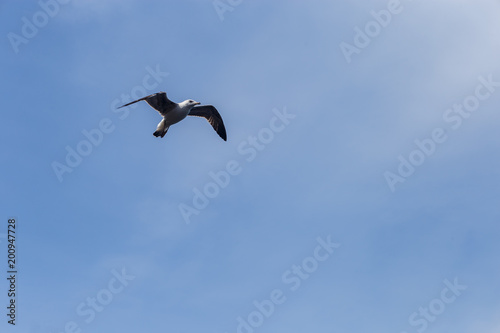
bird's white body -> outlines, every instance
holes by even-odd
[[[186,118],[189,113],[191,109],[195,104],[190,104],[188,100],[185,101],[180,103],[179,103],[169,112],[164,116],[165,124],[168,126],[172,125],[179,122],[185,118]]]
[[[192,108],[196,105],[201,104],[192,100],[186,100],[180,103],[174,103],[176,104],[174,108],[164,115],[162,121],[158,124],[156,133],[157,133],[163,136],[168,130],[170,126],[177,123],[186,118]]]

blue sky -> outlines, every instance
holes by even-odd
[[[1,332],[57,333],[64,332],[336,332],[500,332],[499,200],[500,168],[498,127],[500,123],[499,1],[272,1],[67,1],[43,0],[39,2],[3,2],[0,7],[2,34],[1,99],[4,112],[1,126],[2,168],[0,205],[2,216],[0,235],[2,276],[6,276],[6,227],[8,218],[17,218],[17,314],[15,327],[7,323],[7,279],[1,281]],[[191,99],[216,106],[224,120],[229,140],[224,143],[203,119],[190,118],[172,127],[162,140],[151,135],[161,117],[144,103],[117,112],[115,107],[128,99],[163,90],[175,102]],[[80,155],[68,161],[68,150]],[[181,207],[190,207],[191,214],[182,214]]]

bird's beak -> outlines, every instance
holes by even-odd
[[[196,102],[195,105],[200,105],[201,103],[200,102]]]

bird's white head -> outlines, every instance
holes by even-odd
[[[181,103],[185,105],[183,106],[189,106],[187,107],[191,108],[195,106],[200,104],[202,104],[193,100],[189,99],[190,100],[185,100],[185,101]]]

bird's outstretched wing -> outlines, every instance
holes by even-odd
[[[121,108],[127,106],[128,106],[137,102],[145,100],[148,104],[156,110],[163,116],[169,112],[174,108],[175,108],[176,104],[168,99],[165,92],[159,92],[139,99],[126,104],[117,108]]]
[[[190,111],[189,116],[195,116],[202,117],[206,118],[220,137],[225,141],[227,140],[226,132],[223,121],[220,115],[214,106],[210,105],[206,105],[202,106],[197,106],[193,107]]]

